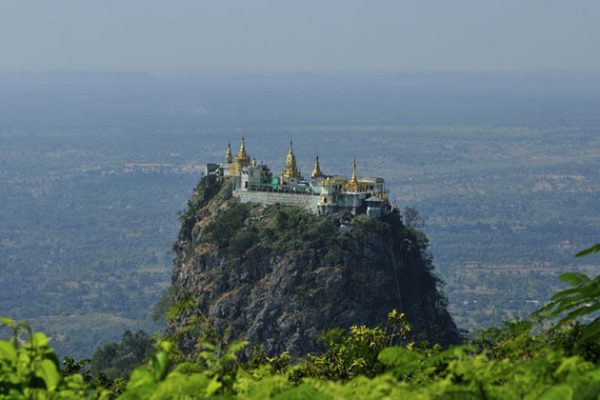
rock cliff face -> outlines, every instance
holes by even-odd
[[[331,327],[346,327],[359,324],[374,326],[385,322],[387,315],[393,308],[406,313],[417,339],[446,344],[458,341],[457,330],[445,307],[445,301],[437,290],[430,259],[425,255],[426,239],[422,234],[404,226],[398,214],[394,212],[381,220],[361,216],[337,215],[318,217],[298,208],[239,204],[232,198],[229,183],[208,175],[200,182],[182,217],[182,227],[175,245],[176,257],[172,277],[178,303],[184,304],[171,321],[170,332],[180,331],[197,316],[209,317],[218,330],[230,329],[234,337],[262,345],[270,355],[287,351],[294,355],[320,351],[317,336]]]

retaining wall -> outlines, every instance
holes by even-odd
[[[250,202],[262,204],[272,205],[276,204],[298,206],[309,209],[311,212],[318,213],[318,209],[317,207],[320,197],[319,195],[286,193],[268,192],[251,191],[235,190],[232,194],[236,197],[243,203]]]

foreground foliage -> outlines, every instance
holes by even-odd
[[[0,323],[12,329],[13,335],[12,339],[0,341],[0,398],[49,398],[76,399],[85,397],[90,390],[80,374],[63,375],[59,370],[58,360],[48,344],[48,339],[43,333],[33,333],[27,325],[15,322],[7,318],[0,318]]]
[[[14,329],[14,338],[0,342],[0,398],[74,399],[79,398],[164,399],[186,398],[301,399],[373,398],[442,399],[596,399],[600,393],[600,366],[568,344],[579,340],[577,330],[570,327],[557,331],[534,334],[531,323],[517,322],[484,332],[469,344],[442,349],[437,346],[421,347],[413,343],[387,347],[389,342],[399,338],[404,333],[387,331],[381,328],[353,327],[348,334],[341,336],[335,331],[329,339],[329,352],[292,363],[286,354],[272,358],[256,352],[243,362],[236,356],[246,348],[246,343],[234,343],[225,348],[207,343],[201,344],[202,351],[193,357],[183,359],[173,343],[162,341],[157,346],[157,352],[133,371],[128,383],[120,379],[102,383],[77,368],[60,368],[44,334],[30,332],[24,326],[4,318],[2,322]]]

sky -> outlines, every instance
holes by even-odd
[[[596,0],[294,0],[88,0],[0,0],[0,71],[108,70],[133,71],[454,71],[488,70],[600,70],[600,1]]]

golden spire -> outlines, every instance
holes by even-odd
[[[233,159],[232,153],[231,150],[231,143],[228,143],[225,160],[227,164],[228,163],[232,163]]]
[[[354,191],[354,192],[358,190],[358,182],[356,174],[356,162],[354,157],[353,161],[352,170],[352,176],[350,180],[346,185],[346,189],[350,191]]]
[[[286,180],[293,177],[300,177],[300,173],[297,167],[296,160],[295,156],[293,152],[293,144],[290,140],[290,145],[288,153],[286,159],[285,166],[282,175]]]
[[[322,173],[320,168],[319,157],[317,153],[314,168],[312,174],[311,172],[311,177],[317,177],[322,176]]]
[[[250,162],[250,158],[247,153],[245,147],[245,139],[242,135],[241,141],[240,148],[236,158],[239,163],[243,166],[248,166]]]

